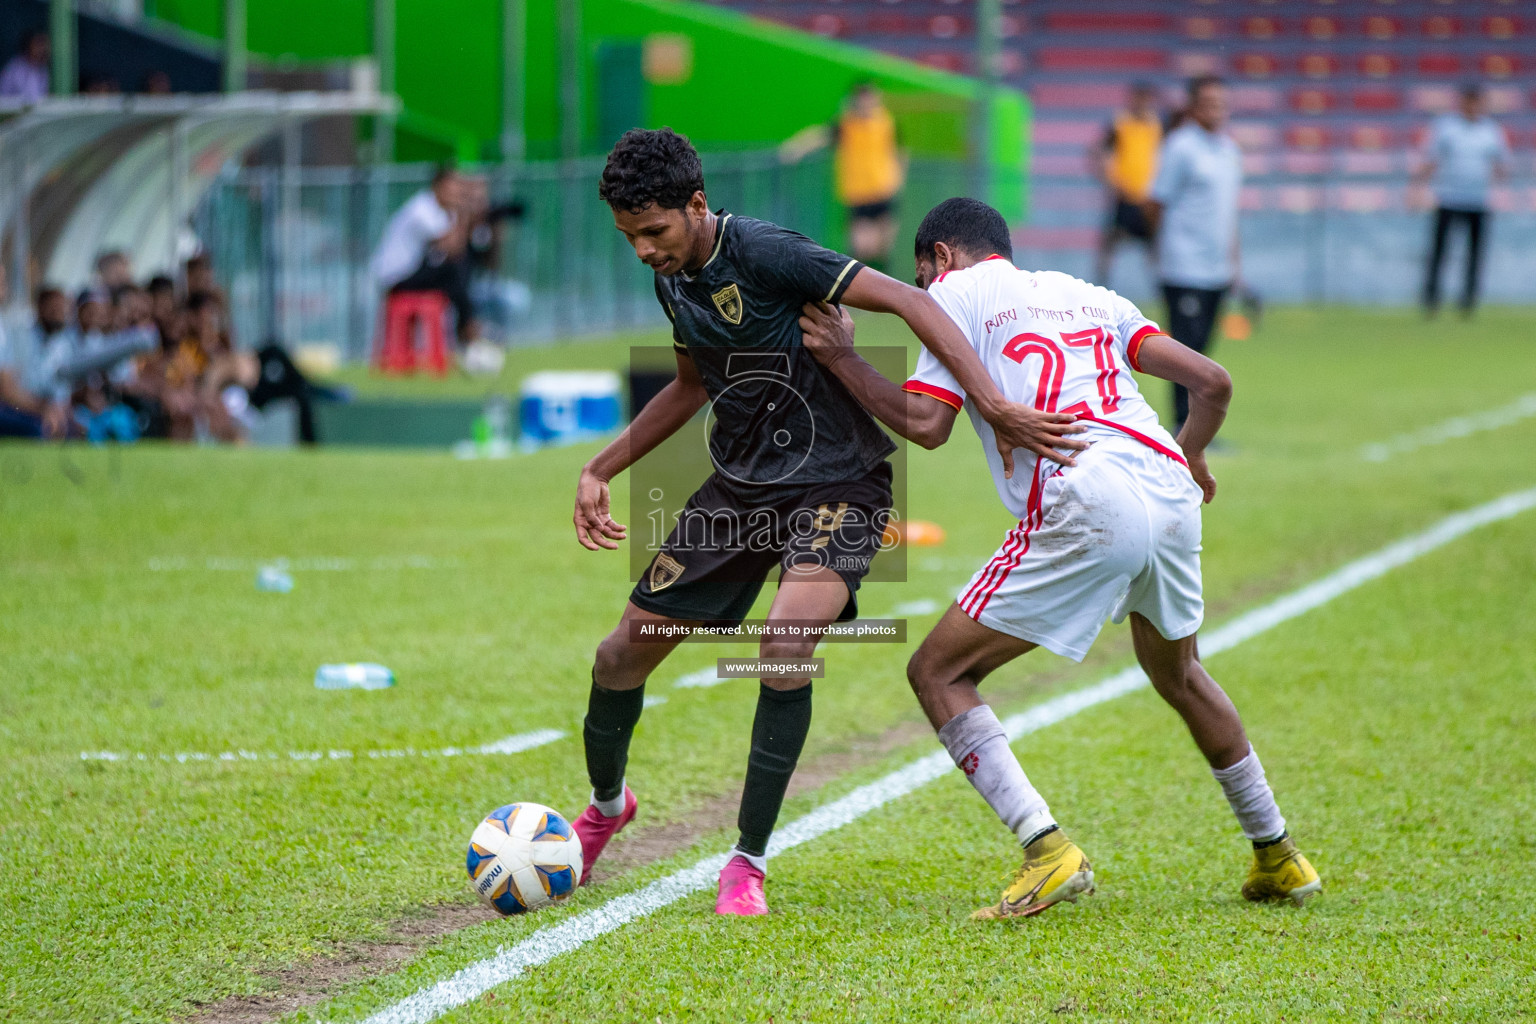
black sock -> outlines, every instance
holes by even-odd
[[[609,690],[598,685],[594,679],[590,692],[588,713],[584,721],[584,737],[587,768],[596,800],[611,800],[622,795],[630,742],[634,728],[641,715],[644,696],[644,685],[628,690]]]
[[[1277,845],[1289,838],[1288,831],[1283,831],[1279,836],[1269,840],[1261,841],[1255,840],[1252,844],[1255,850],[1263,849]]]
[[[763,856],[778,815],[789,781],[794,771],[810,726],[812,687],[809,683],[804,687],[790,691],[780,691],[761,685],[752,736],[752,742],[738,822],[741,850],[755,856]]]

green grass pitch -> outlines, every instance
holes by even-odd
[[[569,526],[574,477],[590,445],[486,463],[418,453],[180,449],[93,450],[1,445],[0,463],[0,1021],[175,1021],[232,995],[282,989],[285,967],[375,948],[429,908],[472,902],[461,863],[471,827],[491,807],[523,797],[576,813],[587,795],[578,736],[592,648],[616,620],[628,589],[625,557],[581,550]],[[1018,926],[982,927],[966,917],[1006,880],[1017,850],[958,773],[774,861],[767,920],[716,921],[704,894],[684,900],[492,991],[444,1020],[971,1021],[1078,1020],[1513,1020],[1536,1015],[1536,839],[1536,512],[1475,533],[1209,662],[1242,710],[1294,831],[1324,877],[1325,893],[1303,909],[1248,906],[1237,895],[1248,857],[1214,784],[1174,716],[1146,691],[1091,710],[1018,743],[1025,766],[1097,868],[1098,895]],[[1536,418],[1369,462],[1361,447],[1512,402],[1536,389],[1530,312],[1492,309],[1471,323],[1339,310],[1276,310],[1253,340],[1220,348],[1238,386],[1204,538],[1208,620],[1213,625],[1446,515],[1536,483]],[[739,787],[755,696],[751,682],[677,690],[672,681],[740,648],[686,646],[653,678],[631,765],[645,824],[685,821]],[[787,803],[786,821],[933,748],[902,675],[911,644],[830,647],[806,759],[848,768]],[[962,428],[944,450],[910,452],[910,514],[945,526],[946,544],[914,553],[906,583],[870,584],[860,596],[866,615],[923,599],[945,604],[1008,528],[971,432]],[[568,909],[474,926],[429,944],[405,963],[355,979],[289,1018],[353,1021],[537,930],[726,846],[730,834],[716,829],[696,844],[578,894]],[[1110,627],[1082,667],[1038,651],[1001,672],[986,689],[1006,712],[1092,681],[1130,662],[1126,630]],[[298,761],[285,752],[465,747],[548,727],[567,738],[519,754]],[[518,354],[505,383],[533,368],[622,366],[629,342],[665,343],[650,335]],[[316,691],[314,667],[333,660],[379,660],[397,671],[398,687],[375,693]],[[256,565],[283,556],[295,567],[291,595],[257,592]],[[159,754],[242,751],[282,758],[180,763]],[[891,321],[863,319],[861,341],[903,344]],[[145,761],[82,761],[83,751],[145,752]],[[937,615],[912,616],[914,644]]]

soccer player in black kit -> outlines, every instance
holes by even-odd
[[[591,550],[616,549],[627,529],[610,517],[609,481],[682,427],[709,401],[717,420],[708,443],[715,470],[690,498],[674,529],[633,591],[619,624],[597,647],[584,734],[592,801],[575,823],[584,850],[583,884],[607,842],[635,816],[638,801],[624,781],[630,738],[642,711],[645,680],[681,640],[642,639],[643,627],[681,627],[743,620],[775,566],[781,571],[760,653],[764,659],[808,659],[818,646],[815,629],[856,616],[856,592],[878,547],[891,498],[893,443],[834,375],[824,371],[801,344],[800,307],[811,301],[897,314],[949,369],[995,428],[1008,470],[1017,447],[1067,463],[1083,443],[1070,438],[1073,417],[1006,402],[961,332],[926,292],[893,280],[784,227],[708,208],[700,159],[687,139],[669,130],[634,130],[625,133],[608,157],[598,192],[639,258],[655,271],[656,294],[673,325],[678,375],[581,472],[573,517],[579,542]],[[811,723],[811,680],[807,677],[764,676],[761,683],[738,822],[741,837],[720,877],[716,913],[749,916],[768,912],[764,894],[767,844]],[[810,637],[775,635],[775,622],[809,626]]]

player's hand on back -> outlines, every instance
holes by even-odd
[[[1208,467],[1204,452],[1196,454],[1186,453],[1186,460],[1192,477],[1203,493],[1203,503],[1208,504],[1212,502],[1216,494],[1217,484],[1215,479]]]
[[[619,541],[626,538],[626,527],[613,520],[610,515],[610,495],[608,483],[584,467],[579,480],[573,519],[579,543],[590,550],[617,550]]]
[[[799,322],[802,332],[802,343],[820,363],[828,367],[853,350],[855,330],[853,320],[845,308],[822,302],[805,304]]]
[[[1070,452],[1087,450],[1089,443],[1070,437],[1087,429],[1070,414],[1042,411],[1028,405],[1010,402],[1005,404],[995,418],[989,418],[1003,462],[1005,477],[1011,479],[1014,467],[1013,453],[1017,449],[1025,449],[1040,457],[1069,466],[1076,464]],[[1057,449],[1068,449],[1066,455]]]

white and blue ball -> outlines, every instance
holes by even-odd
[[[465,866],[474,890],[503,916],[537,910],[566,898],[575,890],[583,869],[581,841],[563,815],[547,807],[531,803],[514,803],[496,809],[474,829]]]

